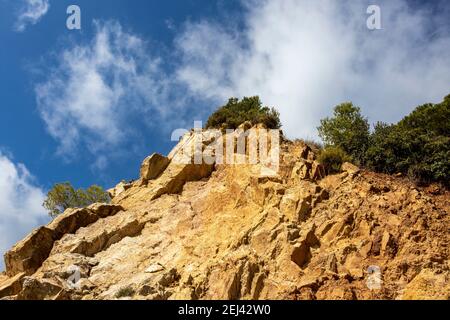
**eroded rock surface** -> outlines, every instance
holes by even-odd
[[[404,179],[367,172],[349,164],[344,165],[344,173],[326,177],[313,152],[303,144],[285,141],[280,145],[281,161],[278,173],[265,175],[262,164],[227,165],[207,164],[198,165],[174,160],[185,157],[179,151],[193,142],[195,133],[189,133],[167,158],[169,162],[162,171],[145,176],[149,183],[131,182],[112,198],[112,205],[97,204],[85,209],[69,210],[50,224],[35,231],[6,254],[6,274],[0,274],[0,298],[13,299],[449,299],[449,229],[450,193],[432,194],[414,186]]]

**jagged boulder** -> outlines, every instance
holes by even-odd
[[[140,170],[140,177],[143,182],[157,178],[167,167],[170,162],[168,158],[157,153],[155,153],[143,160]]]
[[[12,277],[20,273],[32,274],[41,266],[43,261],[47,258],[53,246],[54,239],[52,230],[46,227],[41,227],[32,232],[32,233],[23,240],[18,243],[9,251],[5,255],[5,260],[6,274],[11,277]]]
[[[59,216],[46,226],[39,228],[34,231],[26,238],[18,243],[9,251],[5,255],[6,274],[11,277],[21,273],[29,275],[36,271],[48,257],[53,247],[55,241],[61,239],[64,235],[74,233],[79,229],[93,223],[99,219],[112,215],[123,209],[120,205],[94,204],[87,208],[77,209],[69,209]]]
[[[293,248],[291,255],[291,260],[302,269],[310,261],[312,257],[311,250],[312,247],[320,245],[319,241],[315,234],[315,225],[305,231],[299,238]]]
[[[18,294],[22,289],[22,286],[23,278],[27,275],[23,272],[22,272],[10,278],[3,282],[0,286],[0,297],[14,296]]]
[[[82,208],[84,209],[68,209],[62,214],[55,218],[55,219],[46,227],[52,231],[52,240],[60,239],[64,235],[69,233],[73,233],[80,228],[90,224],[98,220],[99,216],[93,211],[88,209]]]
[[[108,193],[111,199],[112,199],[119,195],[125,191],[132,187],[133,184],[122,181],[113,188],[107,190]]]
[[[341,167],[341,171],[346,172],[350,174],[356,174],[360,172],[360,168],[353,164],[348,162],[344,162]]]
[[[50,300],[48,299],[57,300],[65,300],[69,298],[69,296],[65,294],[63,285],[56,280],[52,279],[37,279],[33,277],[27,277],[23,279],[22,290],[18,293],[17,298],[19,300]]]

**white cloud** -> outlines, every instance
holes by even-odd
[[[191,94],[221,103],[231,96],[245,96],[259,94],[266,104],[277,106],[280,111],[285,132],[290,136],[316,137],[316,128],[320,118],[331,113],[331,108],[339,103],[350,100],[360,105],[372,121],[397,121],[419,104],[427,102],[438,102],[449,93],[450,73],[450,29],[444,28],[437,32],[432,23],[440,23],[446,14],[433,14],[429,11],[410,8],[406,1],[378,1],[381,7],[383,30],[371,31],[366,28],[368,2],[344,1],[269,0],[251,2],[246,8],[244,30],[234,30],[210,21],[188,23],[183,34],[179,35],[177,45],[183,57],[183,64],[177,73],[177,78],[190,88]]]
[[[280,111],[285,133],[290,137],[316,138],[319,119],[329,114],[335,105],[350,100],[361,107],[372,122],[380,120],[393,122],[410,112],[413,107],[426,102],[438,102],[447,94],[450,81],[450,30],[445,27],[445,13],[433,14],[426,10],[411,9],[404,0],[380,1],[383,30],[371,31],[366,28],[366,10],[369,3],[350,1],[265,0],[245,3],[244,28],[236,28],[226,19],[221,23],[202,20],[187,23],[176,37],[170,56],[156,55],[147,41],[141,37],[123,29],[118,22],[95,23],[94,36],[91,41],[66,47],[58,56],[55,67],[35,89],[39,111],[50,133],[59,143],[59,154],[71,159],[84,147],[94,158],[92,167],[96,170],[105,169],[114,151],[135,150],[145,128],[152,125],[164,130],[174,130],[173,124],[193,126],[182,121],[195,116],[204,116],[232,96],[260,95],[265,104],[276,106]]]
[[[33,25],[39,22],[40,19],[49,11],[50,5],[48,0],[24,0],[20,9],[18,17],[15,25],[15,29],[19,32],[23,32],[29,24]]]
[[[48,221],[47,214],[42,206],[45,196],[43,191],[35,185],[33,178],[23,164],[16,164],[7,156],[0,152],[0,253],[1,257],[0,262],[0,271],[4,268],[3,254],[13,246],[16,242],[20,240],[36,227]]]
[[[47,126],[48,131],[60,144],[59,153],[69,157],[76,153],[80,145],[87,146],[89,152],[95,155],[103,154],[107,151],[112,151],[113,147],[127,141],[134,128],[126,120],[132,118],[135,125],[151,116],[154,120],[157,114],[164,113],[160,102],[165,100],[168,88],[161,70],[159,58],[153,58],[149,55],[147,45],[141,38],[129,32],[125,32],[119,24],[114,22],[103,23],[95,22],[96,33],[91,42],[65,49],[59,56],[56,67],[44,82],[36,86],[36,93],[39,111]],[[104,167],[105,158],[98,158],[95,167]]]

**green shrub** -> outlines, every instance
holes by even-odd
[[[47,197],[43,204],[44,208],[48,210],[50,216],[54,217],[62,213],[69,208],[79,208],[88,206],[94,203],[108,203],[110,199],[109,195],[99,186],[93,185],[86,189],[81,189],[75,190],[69,182],[54,185],[52,189],[48,192]]]
[[[334,113],[333,117],[321,120],[321,125],[318,127],[319,135],[324,142],[326,147],[331,146],[339,147],[354,159],[359,164],[363,164],[365,153],[367,149],[369,141],[369,127],[368,120],[361,115],[360,108],[353,105],[353,104],[349,102],[338,105],[334,109]]]
[[[406,147],[403,136],[398,136],[395,125],[389,125],[385,123],[379,122],[374,127],[374,132],[370,135],[369,144],[365,157],[365,163],[367,167],[377,172],[392,174],[408,169],[406,165],[402,163],[402,155],[405,155],[409,153]],[[401,166],[404,166],[403,170],[399,170]]]
[[[245,97],[241,100],[234,98],[230,98],[227,104],[221,107],[208,118],[205,128],[210,129],[214,128],[217,129],[235,129],[244,122],[248,121],[253,125],[261,123],[270,129],[277,129],[281,128],[281,123],[279,117],[279,113],[276,109],[265,106],[263,106],[258,95],[253,97]]]
[[[367,120],[361,116],[359,108],[355,107],[350,103],[341,104],[334,109],[334,117],[323,119],[319,128],[319,134],[327,146],[339,147],[353,158],[357,163],[377,172],[392,174],[397,173],[404,173],[419,183],[426,183],[437,182],[450,187],[450,94],[442,102],[438,104],[425,104],[418,107],[410,114],[396,124],[376,123],[373,132],[369,134]],[[334,159],[340,157],[330,156],[324,151],[324,156],[331,158],[322,160],[330,166],[332,171],[336,171],[339,161]]]
[[[123,287],[118,290],[115,295],[115,298],[119,299],[120,298],[127,297],[131,297],[135,294],[135,290],[130,286],[126,286],[128,287]]]
[[[319,163],[323,165],[328,175],[329,174],[333,174],[341,172],[341,167],[344,162],[350,162],[351,158],[342,148],[338,147],[327,147],[320,152],[318,158]]]
[[[450,96],[447,96],[441,104],[426,104],[418,107],[410,114],[395,125],[377,124],[373,133],[370,138],[370,145],[366,154],[366,163],[369,168],[378,172],[393,173],[404,173],[419,183],[438,182],[449,186],[450,177]]]

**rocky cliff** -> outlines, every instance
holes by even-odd
[[[282,141],[280,145],[280,166],[278,172],[265,175],[263,163],[234,165],[216,164],[193,164],[179,160],[181,148],[190,145],[197,134],[192,132],[184,136],[168,157],[153,155],[143,161],[139,180],[129,183],[121,183],[111,190],[112,202],[108,204],[95,204],[87,208],[68,210],[49,224],[34,231],[5,254],[6,271],[0,275],[0,298],[7,299],[450,299],[450,275],[449,268],[450,194],[446,191],[418,188],[405,179],[368,172],[346,163],[341,174],[326,176],[311,149],[301,142]]]

